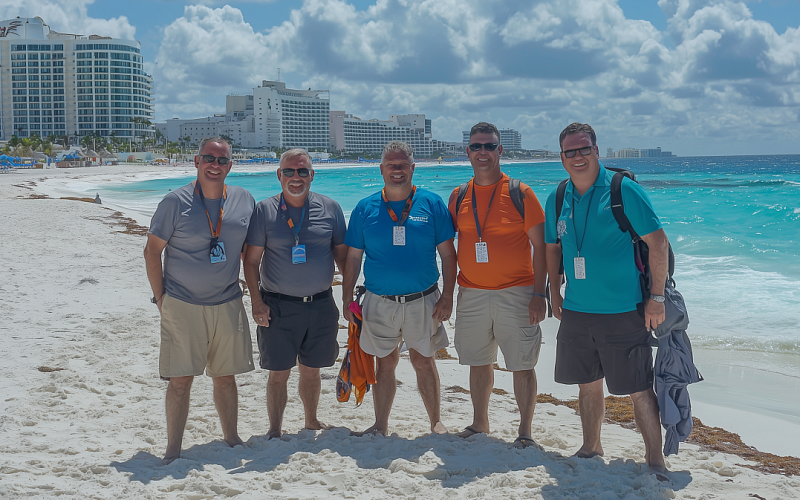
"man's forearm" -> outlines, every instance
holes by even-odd
[[[161,254],[152,254],[145,251],[146,272],[153,294],[156,299],[160,299],[164,292],[163,279],[163,270],[161,258]]]
[[[649,256],[649,261],[651,273],[651,286],[650,293],[654,295],[663,295],[666,282],[668,275],[668,263],[669,241],[662,228],[641,238],[648,244]]]
[[[547,259],[545,254],[546,250],[545,246],[541,244],[541,248],[534,248],[533,260],[534,280],[534,292],[536,293],[545,294],[548,272]]]
[[[561,282],[561,275],[559,274],[562,258],[562,252],[560,244],[546,244],[545,250],[546,252],[546,267],[550,281],[550,287],[551,297],[555,294],[560,294]]]
[[[457,274],[457,258],[455,254],[442,257],[442,264],[443,286],[442,295],[453,297]]]
[[[352,300],[356,281],[360,273],[361,263],[360,255],[358,258],[348,256],[345,260],[345,268],[343,273],[342,296],[343,300]]]
[[[246,260],[244,261],[244,271],[245,279],[251,298],[251,302],[262,301],[259,286],[259,264],[254,264]]]

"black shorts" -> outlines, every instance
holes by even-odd
[[[340,351],[337,339],[339,313],[332,296],[308,302],[282,300],[262,294],[263,301],[270,307],[269,327],[258,326],[257,331],[257,342],[259,350],[261,368],[276,371],[288,370],[295,366],[298,361],[307,367],[320,368],[333,366]]]
[[[555,371],[555,381],[564,384],[586,384],[605,378],[609,393],[616,395],[628,395],[646,390],[653,387],[653,367],[652,350],[649,344],[650,334],[644,326],[644,319],[635,311],[616,314],[594,314],[563,310],[561,324],[558,332]]]

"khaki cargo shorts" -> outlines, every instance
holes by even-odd
[[[171,297],[165,294],[162,304],[161,317],[161,344],[159,366],[160,375],[165,378],[201,375],[205,371],[207,376],[216,377],[240,374],[254,370],[249,321],[240,297],[220,305],[210,306],[193,305]]]
[[[457,302],[454,341],[461,365],[480,366],[492,364],[497,361],[497,348],[500,347],[508,370],[517,371],[533,369],[538,361],[542,339],[541,330],[538,325],[530,325],[528,307],[533,295],[533,285],[493,290],[459,287]]]

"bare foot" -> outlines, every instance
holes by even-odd
[[[306,424],[305,429],[312,430],[327,430],[331,429],[331,426],[330,426],[315,419],[315,420],[311,422]]]
[[[364,431],[358,432],[351,432],[351,436],[362,437],[368,435],[379,435],[385,437],[386,433],[386,429],[380,429],[374,425]]]
[[[234,447],[239,445],[244,446],[244,442],[240,439],[238,435],[235,435],[232,439],[224,441],[231,447]]]
[[[470,437],[474,435],[484,433],[484,432],[477,429],[472,426],[467,426],[464,430],[456,434],[457,436],[465,439]]]
[[[592,450],[585,450],[582,448],[576,452],[573,456],[579,458],[583,458],[588,459],[592,458],[596,456],[603,456],[603,451],[602,449],[598,451]]]
[[[448,433],[448,430],[441,421],[437,421],[436,423],[432,425],[431,429],[433,433],[440,434],[444,434]]]
[[[276,438],[280,438],[282,434],[282,430],[272,430],[274,431],[270,431],[267,435],[268,440],[270,440]]]

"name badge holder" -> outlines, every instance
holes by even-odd
[[[199,182],[195,182],[195,192],[199,197],[205,209],[211,233],[211,240],[209,252],[210,263],[214,264],[226,262],[226,255],[224,243],[218,239],[221,233],[225,203],[227,195],[227,186],[223,185],[223,195],[220,204],[220,211],[216,229],[214,228],[207,208],[205,203],[205,199]]]
[[[498,188],[501,184],[501,182],[497,183],[488,204],[483,226],[480,224],[478,215],[477,202],[474,185],[474,178],[472,181],[472,209],[475,221],[476,228],[478,233],[479,241],[475,243],[476,263],[489,263],[488,248],[487,243],[482,241],[482,233],[488,218],[490,208]]]
[[[385,187],[382,191],[382,196],[391,219],[399,225],[393,226],[392,239],[393,246],[405,246],[406,242],[406,233],[404,223],[408,217],[413,203],[413,199],[416,190],[416,186],[412,186],[412,190],[406,202],[400,218],[399,219],[391,207],[385,192]]]
[[[586,229],[588,225],[588,219],[591,208],[591,204],[595,190],[593,189],[588,201],[584,226],[580,242],[578,240],[577,230],[575,228],[575,212],[574,208],[576,204],[573,195],[572,221],[574,234],[576,239],[577,257],[574,257],[574,275],[576,280],[586,280],[586,263],[585,258],[580,255],[585,238]]]

